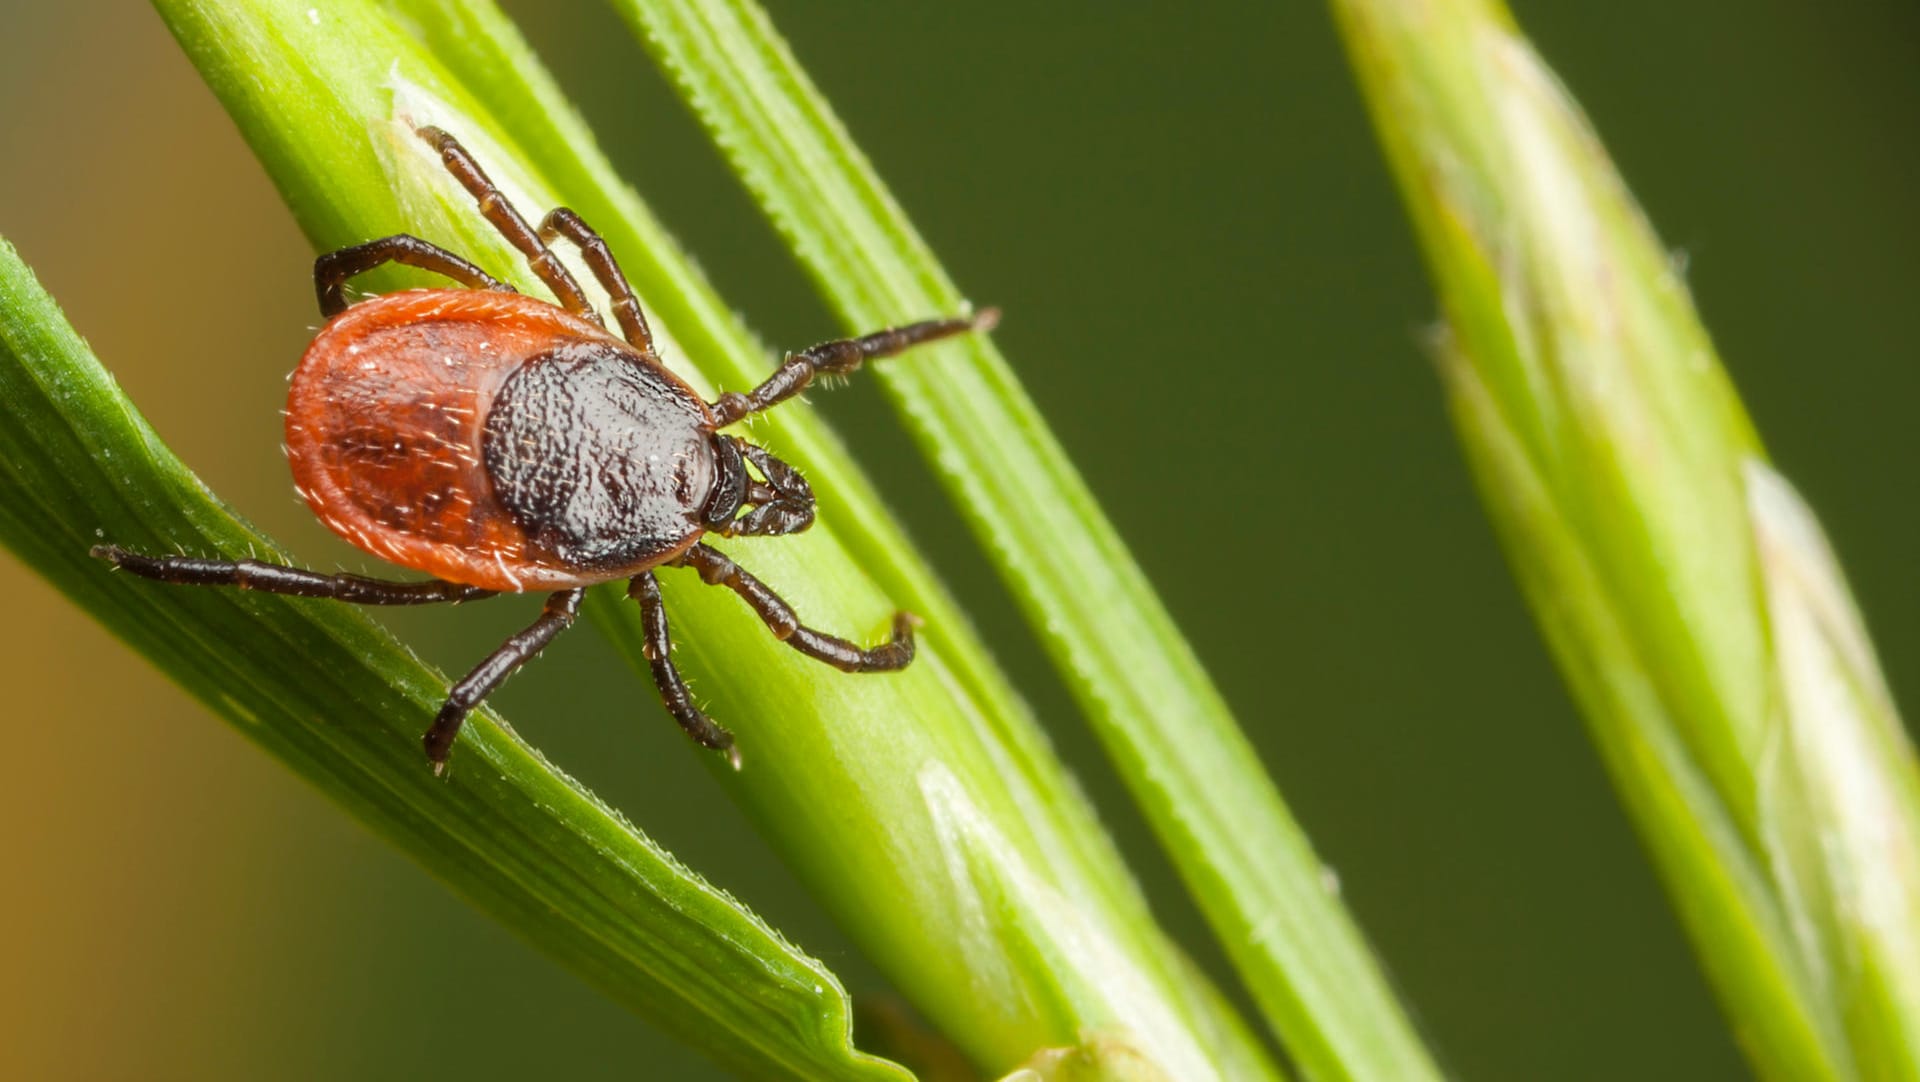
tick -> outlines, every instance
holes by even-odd
[[[916,323],[790,353],[770,378],[748,393],[726,392],[709,404],[661,363],[637,299],[604,241],[573,210],[554,208],[534,230],[451,134],[428,126],[417,131],[560,303],[524,296],[458,255],[409,235],[395,235],[323,255],[313,267],[319,306],[327,319],[291,377],[285,443],[297,489],[323,523],[365,552],[433,577],[412,583],[324,573],[260,561],[143,555],[105,544],[91,553],[123,570],[162,582],[234,587],[373,606],[473,601],[506,593],[548,591],[542,614],[457,682],[421,741],[436,774],[443,770],[464,719],[488,694],[573,623],[587,587],[623,578],[642,611],[646,655],[666,708],[695,741],[739,761],[732,734],[701,712],[674,664],[656,568],[683,567],[736,592],[781,642],[848,673],[898,671],[914,659],[913,618],[896,613],[890,641],[870,648],[805,627],[782,597],[702,538],[796,534],[815,520],[814,494],[799,472],[761,447],[720,430],[797,395],[820,373],[846,373],[920,343],[994,326],[998,312]],[[343,289],[351,278],[390,262],[427,269],[467,288],[404,290],[348,304]],[[622,336],[612,335],[548,242],[570,241],[609,297]]]

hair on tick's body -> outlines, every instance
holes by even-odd
[[[229,586],[376,606],[470,601],[506,593],[550,591],[541,615],[455,684],[422,741],[436,772],[443,768],[464,719],[490,692],[573,622],[587,586],[624,579],[641,608],[647,658],[667,709],[694,740],[739,762],[731,734],[699,710],[672,661],[669,628],[653,569],[685,566],[739,594],[780,641],[848,673],[903,669],[914,657],[911,616],[896,613],[891,641],[869,649],[803,626],[787,602],[702,538],[789,534],[811,526],[816,504],[804,477],[761,447],[719,430],[798,394],[818,375],[844,374],[923,342],[993,326],[997,312],[917,323],[793,352],[759,388],[706,402],[660,362],[638,302],[604,241],[573,211],[558,207],[531,228],[453,136],[431,126],[418,131],[560,304],[520,294],[461,257],[410,235],[391,236],[324,255],[314,265],[316,296],[327,320],[292,375],[286,417],[286,446],[297,489],[323,523],[352,544],[383,559],[434,576],[418,583],[324,574],[260,561],[146,556],[105,544],[92,552],[123,570],[168,583]],[[350,278],[392,261],[436,272],[466,288],[407,290],[348,304],[343,290]],[[570,241],[608,295],[620,335],[610,333],[548,241]]]

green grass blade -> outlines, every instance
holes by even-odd
[[[960,344],[940,366],[889,366],[882,375],[887,390],[1068,681],[1268,1019],[1309,1077],[1416,1080],[1438,1075],[1348,915],[1327,888],[1322,868],[1206,674],[998,351],[987,341]],[[864,328],[958,310],[965,302],[759,9],[747,0],[694,4],[663,0],[615,0],[849,328]]]
[[[881,631],[896,603],[907,602],[931,620],[919,660],[902,674],[849,678],[785,650],[731,594],[704,587],[688,572],[663,574],[682,664],[711,713],[738,733],[747,769],[720,778],[857,941],[936,1024],[989,1070],[1011,1069],[1041,1048],[1073,1044],[1085,1033],[1114,1034],[1181,1079],[1274,1077],[1276,1071],[1230,1010],[1155,927],[1105,836],[997,672],[968,666],[981,649],[908,548],[870,575],[849,546],[849,524],[883,524],[884,510],[824,432],[798,404],[753,434],[807,470],[822,498],[820,525],[800,537],[726,544],[816,626],[865,639]],[[405,230],[451,247],[519,286],[537,289],[522,265],[408,129],[429,122],[458,133],[523,210],[567,203],[588,214],[627,264],[669,363],[701,388],[760,379],[772,366],[611,171],[508,23],[487,3],[339,2],[320,9],[288,0],[242,3],[158,0],[162,14],[246,136],[318,249]],[[589,602],[597,621],[637,660],[636,611],[605,592]],[[945,364],[933,349],[900,363]],[[372,286],[425,281],[399,272]]]
[[[1778,1079],[1920,1079],[1920,771],[1844,582],[1813,515],[1771,467],[1676,271],[1575,105],[1495,0],[1335,0],[1334,8],[1436,281],[1447,321],[1438,352],[1456,423],[1512,562],[1740,1039],[1762,1076]]]
[[[234,591],[174,588],[111,572],[87,550],[103,539],[144,551],[277,556],[275,547],[211,497],[142,420],[9,246],[0,244],[0,542],[250,738],[486,910],[627,1005],[736,1069],[769,1078],[870,1080],[906,1078],[905,1072],[849,1048],[849,1003],[833,976],[548,765],[488,711],[474,716],[459,768],[444,780],[434,778],[418,751],[418,734],[444,697],[446,684],[355,608]]]

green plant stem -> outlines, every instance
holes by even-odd
[[[1578,110],[1496,0],[1336,0],[1334,10],[1423,247],[1447,317],[1437,356],[1459,432],[1516,571],[1744,1048],[1763,1077],[1782,1080],[1920,1079],[1920,772],[1844,582],[1812,514],[1770,465],[1675,269]]]
[[[1438,1075],[1300,830],[1202,667],[997,349],[988,340],[959,344],[939,366],[891,366],[882,375],[887,391],[1046,646],[1270,1022],[1308,1077],[1413,1080]],[[758,7],[748,0],[692,4],[668,0],[615,0],[848,328],[866,328],[960,309],[964,300]]]
[[[1115,1032],[1180,1078],[1272,1078],[1274,1069],[1219,997],[1153,926],[1106,839],[1034,732],[1025,716],[999,712],[1012,693],[975,694],[979,680],[948,659],[968,631],[959,619],[929,635],[914,666],[899,675],[848,677],[785,650],[733,596],[671,571],[663,575],[682,664],[711,714],[737,731],[747,769],[721,777],[812,888],[899,987],[986,1069],[1009,1069],[1039,1048],[1075,1043],[1083,1032]],[[521,262],[486,225],[410,129],[428,122],[457,133],[521,208],[534,212],[562,201],[589,213],[628,267],[669,363],[700,386],[771,368],[607,167],[506,21],[488,4],[340,2],[321,9],[289,1],[159,0],[159,9],[253,146],[318,249],[405,230],[446,245],[523,288],[534,285]],[[797,432],[796,444],[830,462],[834,449],[797,405],[767,433],[777,452],[804,464],[823,495],[821,524],[805,536],[726,546],[817,626],[866,638],[883,629],[895,604],[851,554],[838,521],[883,517],[851,469],[824,468],[775,438]],[[637,662],[637,614],[605,591],[589,603],[602,624]],[[424,282],[398,272],[374,283]],[[927,584],[932,576],[900,557]]]

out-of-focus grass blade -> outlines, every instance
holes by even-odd
[[[1207,675],[993,343],[960,342],[939,366],[889,366],[882,374],[887,390],[1080,702],[1270,1022],[1308,1076],[1406,1081],[1438,1074],[1307,843]],[[761,11],[751,0],[615,0],[848,327],[862,329],[957,310],[964,300]]]
[[[1496,0],[1335,0],[1334,9],[1423,246],[1447,316],[1438,357],[1459,430],[1507,549],[1616,783],[1653,855],[1741,1042],[1763,1076],[1779,1080],[1920,1079],[1920,772],[1840,573],[1809,510],[1771,468],[1678,275],[1582,116]]]
[[[487,710],[475,715],[449,778],[435,779],[420,754],[418,736],[445,696],[446,684],[358,610],[342,605],[226,590],[171,587],[116,573],[88,555],[89,546],[107,540],[143,551],[278,558],[275,547],[216,501],[146,425],[9,246],[0,241],[0,542],[250,738],[488,911],[622,1002],[723,1062],[759,1078],[905,1080],[905,1071],[850,1049],[848,1000],[834,977],[539,758]]]

